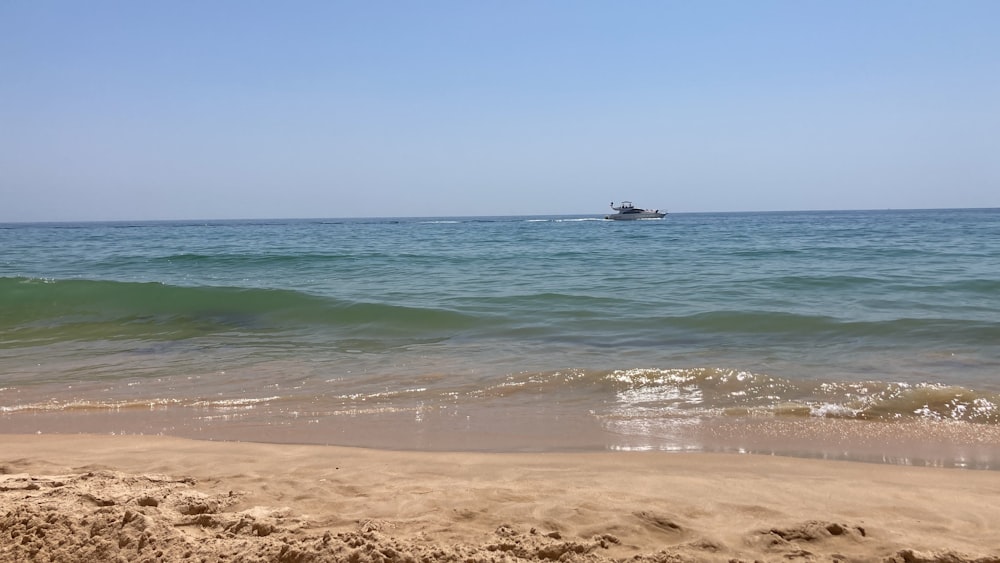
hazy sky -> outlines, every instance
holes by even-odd
[[[0,2],[0,221],[478,215],[605,213],[609,202],[623,199],[676,212],[747,210],[1000,207],[1000,1],[667,1],[464,0],[460,1],[103,1],[7,0]]]

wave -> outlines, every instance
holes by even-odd
[[[4,303],[4,313],[0,319],[0,333],[6,346],[46,343],[61,340],[87,340],[113,338],[182,338],[210,333],[235,331],[244,332],[285,330],[297,331],[311,326],[348,330],[355,336],[368,330],[384,336],[412,334],[427,338],[438,330],[447,332],[477,325],[474,318],[457,311],[349,301],[290,290],[201,286],[184,287],[152,282],[130,282],[87,280],[47,280],[23,278],[0,278],[0,302]]]
[[[708,368],[679,368],[673,369],[635,368],[609,371],[574,370],[540,373],[525,373],[512,375],[480,392],[486,398],[537,396],[551,395],[564,402],[571,401],[574,393],[597,393],[615,397],[604,401],[612,407],[600,416],[607,418],[667,418],[713,416],[737,417],[827,418],[896,422],[917,420],[1000,424],[1000,393],[936,383],[913,384],[900,382],[796,380],[736,369]]]
[[[243,387],[210,397],[176,395],[174,390],[171,397],[65,398],[0,406],[0,413],[43,411],[82,411],[183,408],[222,412],[266,407],[297,412],[303,410],[328,415],[374,407],[402,411],[409,409],[463,406],[472,409],[484,406],[515,409],[529,405],[564,413],[585,413],[607,421],[668,420],[735,420],[747,418],[854,420],[891,423],[922,422],[1000,425],[1000,393],[934,382],[910,383],[870,380],[861,381],[792,379],[739,369],[700,367],[692,368],[638,368],[614,370],[573,369],[541,372],[527,371],[487,379],[435,376],[393,386],[369,382],[346,393],[332,392],[328,385],[304,384],[303,388],[283,387],[279,395],[263,389],[260,395],[247,395]]]
[[[385,340],[400,338],[431,342],[464,334],[480,338],[525,339],[525,327],[530,328],[530,338],[568,342],[658,346],[666,342],[734,342],[756,346],[785,346],[791,343],[866,343],[870,346],[895,343],[920,348],[931,346],[994,346],[1000,339],[1000,325],[991,319],[959,318],[931,316],[896,318],[885,312],[859,319],[769,310],[725,310],[700,312],[681,302],[638,302],[623,297],[551,292],[516,295],[491,294],[448,297],[423,305],[358,301],[288,289],[169,285],[157,282],[133,282],[79,279],[49,280],[26,278],[0,278],[0,334],[3,347],[59,341],[133,338],[174,340],[221,332],[273,332],[316,333],[306,340],[355,338]]]

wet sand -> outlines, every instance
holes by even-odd
[[[199,441],[168,437],[0,434],[0,560],[7,561],[514,561],[564,560],[569,561],[883,561],[1000,562],[1000,472],[732,454],[625,452],[531,454],[407,452],[324,446]]]

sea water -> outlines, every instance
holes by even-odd
[[[413,449],[514,451],[595,450],[739,451],[984,468],[1000,468],[1000,209],[950,210],[671,214],[664,219],[618,222],[582,216],[0,224],[0,432],[109,432]]]

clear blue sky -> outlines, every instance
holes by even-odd
[[[559,1],[197,1],[7,0],[0,3],[0,221],[547,214],[607,212],[608,201],[624,199],[677,212],[812,209],[1000,207],[1000,1]]]

